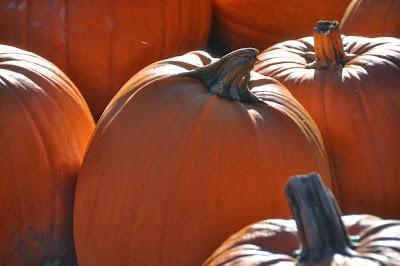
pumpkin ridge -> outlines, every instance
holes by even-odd
[[[270,92],[260,91],[257,86],[252,89],[252,91],[256,96],[264,101],[268,105],[278,110],[282,113],[286,115],[295,123],[299,125],[303,132],[303,134],[307,136],[307,138],[311,138],[316,145],[320,154],[325,157],[326,156],[324,153],[325,150],[323,138],[320,132],[315,130],[315,128],[318,128],[312,117],[306,112],[300,112],[299,109],[300,103],[294,98],[289,99],[285,99],[285,94],[281,92]],[[272,79],[268,79],[270,83],[274,82],[281,83]],[[304,123],[299,123],[298,121],[302,121]],[[254,80],[252,85],[255,85]],[[330,187],[331,183],[328,182]]]
[[[64,43],[63,48],[64,56],[63,54],[64,67],[63,65],[65,73],[70,73],[70,61],[69,63],[70,54],[68,50],[69,48],[69,40],[68,36],[69,26],[68,27],[69,14],[68,10],[69,0],[62,0],[63,2],[62,4],[64,9],[63,14],[61,17],[62,23],[63,23],[61,28],[62,34],[62,42]],[[83,100],[83,96],[81,96],[82,98]]]
[[[18,202],[17,206],[19,206],[18,210],[19,220],[17,221],[24,221],[23,217],[24,217],[22,209],[21,198],[23,197],[20,197],[21,194],[18,183],[18,177],[17,179],[15,168],[16,170],[15,160],[10,160],[9,158],[9,164],[7,165],[11,165],[13,178],[12,178],[16,196],[15,198]],[[5,143],[6,147],[9,147],[9,150],[12,151],[9,139],[8,138],[6,133],[3,129],[0,121],[0,134],[1,138]],[[18,228],[22,233],[23,226],[21,222],[18,222],[16,227],[17,229],[14,231],[18,231]],[[3,262],[7,264],[8,266],[8,261],[12,261],[12,256],[10,256]],[[1,74],[0,76],[0,85],[2,84],[1,83],[6,84],[3,79],[4,78]],[[14,249],[13,253],[17,253],[17,249]],[[13,157],[15,156],[7,156],[7,158]],[[13,155],[12,152],[11,155]]]
[[[42,73],[36,69],[30,67],[29,63],[25,63],[25,67],[16,61],[14,62],[16,63],[8,65],[12,68],[6,68],[14,73],[18,73],[18,70],[27,70],[25,73],[25,77],[36,86],[39,88],[42,88],[39,83],[43,80],[49,85],[51,86],[51,89],[58,93],[62,90],[62,86],[61,82],[66,82],[62,79],[58,80],[59,76],[50,69],[41,65],[37,65],[45,71],[53,72],[54,76],[52,79]],[[57,108],[62,117],[63,116],[68,125],[73,125],[73,124],[67,114],[66,116],[65,108],[58,104],[54,97],[52,92],[46,92],[51,102],[54,103],[54,107]],[[86,107],[84,111],[89,111],[86,104],[82,98],[80,97],[80,93],[66,89],[63,90],[67,95],[71,97],[70,101],[79,101]],[[79,138],[78,133],[74,130],[70,130],[72,131],[76,141],[81,148],[85,146]]]
[[[375,165],[378,169],[377,173],[384,172],[384,168],[382,164],[382,160],[379,155],[378,146],[376,143],[377,138],[373,136],[377,133],[373,129],[373,124],[374,124],[367,108],[367,107],[372,105],[365,102],[371,99],[371,97],[366,95],[371,87],[376,87],[370,85],[370,80],[361,79],[359,84],[354,80],[356,79],[351,79],[350,82],[344,82],[345,88],[350,90],[352,88],[360,92],[353,96],[357,99],[357,101],[360,107],[360,118],[364,120],[367,129],[366,132],[368,134],[368,138],[371,143],[375,143],[372,146]],[[382,186],[374,187],[378,192],[379,190],[379,195],[384,195],[384,190]],[[383,206],[383,211],[386,208]],[[373,76],[372,74],[368,76]],[[385,92],[387,90],[382,90]],[[353,85],[350,87],[349,85]]]
[[[336,152],[334,149],[329,137],[328,138],[320,136],[323,139],[328,156],[333,158],[333,160],[329,160],[329,168],[332,176],[333,176],[332,180],[333,190],[338,201],[341,202],[341,195],[339,181],[338,177],[342,174],[337,170],[336,163]],[[320,70],[314,70],[320,72],[322,77],[319,89],[321,91],[320,95],[321,99],[321,106],[322,110],[326,110],[327,102],[327,89],[324,85],[327,78],[326,72],[318,71]],[[322,125],[319,125],[320,127],[323,126],[322,132],[325,132],[326,136],[330,136],[331,133],[328,126],[328,117],[325,111],[323,114]]]
[[[202,101],[197,107],[198,111],[194,116],[197,122],[192,125],[188,131],[187,136],[183,139],[187,143],[180,157],[184,158],[192,153],[192,150],[196,150],[196,145],[192,145],[194,136],[202,133],[202,129],[212,115],[212,110],[210,110],[214,104],[216,99],[211,95],[204,93]],[[136,101],[142,99],[135,99],[135,97],[140,97],[139,93],[145,93],[149,90],[154,89],[150,86],[154,86],[161,81],[176,83],[181,78],[174,75],[169,76],[161,77],[145,84],[128,98]],[[157,265],[162,265],[161,257],[165,257],[164,253],[166,252],[168,244],[167,235],[163,232],[158,244],[161,251],[160,259],[157,263]],[[168,215],[172,212],[170,210],[171,206],[168,206],[164,213],[163,217],[165,217],[166,225],[162,230],[167,231],[170,224]],[[161,109],[154,112],[156,113],[162,112],[162,105],[170,102],[173,97],[172,93],[168,93],[168,95],[159,107]],[[175,173],[180,176],[183,171],[184,173],[185,164],[181,163]],[[179,116],[179,111],[177,108],[175,114],[170,115],[170,120],[172,121]],[[176,196],[170,194],[164,197],[169,199]],[[132,226],[131,232],[140,230]],[[132,240],[129,240],[129,247],[133,246],[131,244]],[[172,79],[176,79],[176,81],[169,81]],[[129,105],[128,101],[125,105]],[[155,89],[159,91],[159,88]],[[143,199],[145,196],[141,196]],[[142,208],[140,205],[138,208]],[[152,166],[148,167],[151,169]],[[172,183],[170,186],[173,187]]]
[[[108,54],[107,59],[108,62],[107,67],[107,76],[108,74],[107,83],[109,88],[113,88],[114,74],[114,63],[113,65],[114,59],[113,61],[115,46],[115,35],[118,24],[116,20],[115,13],[115,2],[117,1],[112,0],[111,1],[107,1],[107,7],[109,11],[108,15],[108,19],[107,23],[111,29],[107,33],[109,34],[107,34],[109,38],[109,47],[107,50]],[[106,105],[112,98],[112,96],[110,96],[106,98]]]
[[[49,152],[45,143],[42,132],[39,129],[37,125],[36,120],[31,113],[29,109],[24,101],[16,90],[14,90],[15,84],[19,84],[19,86],[23,86],[25,91],[27,88],[24,83],[14,82],[10,82],[9,91],[14,96],[16,100],[24,111],[26,119],[27,119],[31,122],[30,124],[37,134],[37,139],[40,143],[40,146],[44,152],[45,156],[46,165],[49,172],[54,172],[52,168],[52,164],[50,160]],[[31,258],[31,250],[24,248],[24,241],[21,245],[22,250],[17,248],[18,253],[22,253],[23,259],[30,263],[35,259],[34,254]],[[29,225],[25,228],[24,224],[20,224],[20,234],[15,233],[19,238],[23,239],[23,236],[31,225]],[[9,78],[12,78],[12,80],[18,80],[14,75],[19,73],[6,69],[1,69],[4,71],[9,71]],[[41,88],[29,78],[27,79],[36,87]],[[13,170],[14,175],[15,185],[18,178],[15,174],[15,170]],[[54,201],[52,213],[55,213],[55,199]],[[20,207],[21,217],[24,217],[22,207]],[[53,214],[53,220],[49,223],[55,225],[54,218],[55,217]],[[54,231],[51,239],[54,239]],[[13,164],[13,169],[15,169],[15,165]],[[5,78],[3,75],[3,83]],[[23,207],[23,204],[18,205]],[[56,198],[54,193],[54,198]],[[7,82],[4,83],[7,84]]]
[[[198,148],[199,144],[194,141],[197,137],[198,140],[203,133],[203,129],[213,118],[213,113],[215,113],[215,102],[219,100],[214,95],[204,94],[202,101],[197,108],[198,112],[194,115],[196,123],[193,124],[188,131],[187,136],[188,137],[184,138],[186,143],[185,147],[182,152],[181,158],[185,158],[191,154]],[[163,257],[168,256],[167,248],[168,244],[168,240],[167,235],[168,226],[165,226],[164,231],[160,240],[160,250],[162,250],[160,258]],[[211,194],[210,195],[215,196],[216,200],[215,209],[215,216],[219,215],[218,214],[218,206],[220,195],[224,191],[220,191],[220,180],[216,179],[213,185],[217,193]],[[185,168],[187,167],[185,163],[181,163],[176,171],[177,175],[182,175],[182,173],[185,173]],[[171,206],[169,206],[165,214],[169,214],[172,212],[170,210]],[[170,223],[167,217],[166,222],[170,227]],[[163,261],[161,261],[156,264],[161,265]],[[211,220],[216,218],[210,217]],[[167,198],[171,198],[170,194]],[[217,159],[221,160],[220,157]]]
[[[51,219],[43,231],[34,228],[30,224],[21,232],[29,234],[31,241],[35,241],[40,247],[40,252],[47,253],[51,252],[52,248],[59,248],[50,246],[49,243],[60,244],[54,241],[58,238],[56,238],[56,232],[55,225],[59,224],[56,220],[59,215],[57,210],[59,210],[56,205],[58,196],[55,189],[53,192],[53,208],[50,213],[52,212]],[[37,125],[37,120],[31,112],[24,101],[17,92],[15,92],[17,97],[26,111],[27,115],[38,134],[38,138],[42,144],[42,147],[46,155],[46,160],[48,164],[48,171],[52,173],[59,171],[50,159],[51,157],[45,141],[43,134]],[[31,74],[36,75],[44,80],[52,87],[55,85],[46,77],[41,75],[39,71],[35,71],[28,68],[25,70],[29,70],[29,74],[25,72],[25,76],[35,87],[42,88],[35,79],[32,78]],[[51,94],[47,92],[49,101],[53,103],[53,107],[58,109],[59,114],[67,120],[69,124],[71,124],[66,114],[57,103]],[[64,255],[71,252],[72,246],[64,247],[66,249],[60,251],[59,255]],[[83,146],[78,137],[76,131],[72,130],[74,136],[77,142]],[[57,180],[53,178],[53,185],[56,186]],[[35,239],[35,234],[40,237]],[[65,239],[58,239],[58,241],[62,241]],[[40,239],[41,235],[45,239]],[[14,73],[18,73],[16,70]]]
[[[23,68],[30,69],[28,70],[35,72],[39,72],[33,67],[28,67],[28,65],[36,66],[44,69],[52,73],[56,78],[61,80],[68,85],[67,93],[71,95],[71,97],[78,98],[80,102],[85,103],[85,109],[89,110],[85,101],[82,95],[76,87],[69,78],[64,75],[60,70],[54,69],[55,65],[50,62],[46,61],[47,62],[40,62],[46,59],[37,55],[29,52],[24,52],[14,51],[10,53],[0,53],[0,58],[2,54],[11,57],[4,61],[0,60],[0,67],[6,65],[13,66],[13,67],[17,66]],[[28,62],[24,66],[18,61],[22,59],[17,57],[24,57],[22,58]],[[0,45],[7,48],[14,48],[10,46]],[[14,54],[17,58],[12,57]]]

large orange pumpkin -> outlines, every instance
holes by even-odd
[[[249,266],[266,265],[275,266],[296,266],[300,265],[325,266],[400,266],[400,220],[385,220],[369,215],[350,215],[342,216],[334,198],[324,186],[317,175],[312,174],[308,176],[292,177],[286,187],[286,193],[295,220],[271,219],[265,220],[248,226],[231,236],[215,251],[203,265],[212,266],[230,266],[234,265]]]
[[[17,1],[5,0],[0,2],[0,42],[12,45],[35,52],[56,64],[75,82],[87,101],[95,119],[99,117],[108,103],[120,87],[134,74],[139,70],[152,62],[206,46],[207,39],[211,17],[211,0],[175,0],[163,1],[159,0],[145,1],[120,0],[116,1],[104,0],[76,0],[66,1],[62,0],[44,1]]]
[[[342,19],[340,27],[342,33],[347,35],[371,37],[382,37],[386,36],[400,38],[400,0],[353,0],[348,7]]]
[[[346,37],[340,38],[337,22],[321,21],[314,31],[314,39],[310,37],[280,43],[266,50],[259,56],[260,61],[254,68],[258,72],[275,78],[282,82],[300,102],[315,120],[324,138],[330,158],[332,168],[335,172],[335,192],[345,212],[364,212],[386,217],[400,217],[399,201],[400,197],[398,190],[400,186],[400,165],[398,161],[400,154],[400,40],[393,38],[380,38]]]
[[[13,47],[0,45],[0,215],[0,265],[36,265],[50,263],[70,265],[74,262],[74,253],[72,237],[72,213],[76,180],[87,144],[94,129],[94,123],[87,106],[78,90],[68,78],[52,64],[37,55]]]
[[[281,203],[284,199],[279,192],[288,175],[315,169],[325,172],[328,184],[330,179],[324,148],[317,128],[306,112],[282,85],[274,80],[250,72],[256,59],[257,50],[249,48],[236,51],[218,60],[214,60],[204,53],[193,53],[154,64],[140,72],[126,84],[107,109],[101,119],[89,146],[78,181],[74,213],[74,234],[79,265],[199,265],[229,233],[266,215],[289,215],[289,210]]]
[[[214,18],[213,35],[216,42],[221,42],[228,50],[251,46],[259,49],[263,49],[279,42],[290,39],[302,37],[308,35],[309,31],[317,20],[326,19],[337,20],[341,18],[350,0],[331,0],[322,2],[318,0],[249,0],[245,1],[241,0],[215,0],[214,5]]]

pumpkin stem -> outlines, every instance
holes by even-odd
[[[262,101],[249,91],[250,73],[257,59],[258,50],[254,48],[243,48],[234,51],[211,63],[205,66],[196,68],[197,69],[180,74],[182,76],[186,76],[196,78],[202,81],[208,89],[211,94],[215,94],[223,98],[234,101],[238,101],[257,102]]]
[[[315,55],[315,61],[308,65],[307,64],[307,68],[323,69],[330,68],[335,68],[333,69],[341,68],[350,60],[354,57],[354,55],[345,53],[340,33],[338,21],[326,21],[322,20],[317,22],[317,26],[313,30],[314,43]]]
[[[351,243],[341,219],[341,213],[334,197],[327,187],[326,188],[318,174],[313,173],[307,176],[296,176],[291,178],[288,182],[285,188],[285,193],[298,229],[298,236],[301,243],[300,257],[299,262],[320,262],[330,260],[334,254],[351,255],[355,253],[351,248]]]

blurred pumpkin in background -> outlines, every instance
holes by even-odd
[[[370,37],[400,37],[400,0],[353,0],[348,7],[341,21],[340,29],[342,33],[346,35]]]
[[[36,53],[46,58],[61,68],[76,84],[85,98],[96,120],[97,120],[110,100],[121,86],[136,72],[150,63],[195,49],[204,48],[206,44],[211,20],[211,0],[174,0],[164,1],[160,0],[144,1],[120,0],[116,1],[100,0],[93,1],[87,0],[22,1],[2,0],[0,4],[0,43],[16,46]]]
[[[342,16],[350,0],[331,0],[322,2],[317,0],[249,0],[245,1],[241,0],[215,0],[214,5],[214,21],[212,31],[212,37],[213,41],[218,43],[218,49],[224,49],[228,50],[237,49],[243,47],[254,47],[261,50],[265,49],[272,45],[289,39],[298,38],[309,35],[315,22],[322,19],[331,20],[339,20]]]

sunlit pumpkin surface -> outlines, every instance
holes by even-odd
[[[202,81],[192,78],[172,75],[209,63],[212,58],[204,53],[196,52],[151,65],[131,79],[112,102],[101,119],[92,140],[80,174],[77,188],[74,215],[74,234],[79,265],[200,265],[224,238],[241,227],[266,215],[288,216],[289,210],[282,202],[284,198],[280,192],[287,177],[299,172],[320,171],[325,175],[328,185],[330,180],[325,151],[318,131],[313,121],[282,85],[271,79],[252,74],[251,89],[265,102],[251,103],[227,100],[209,93]]]
[[[393,38],[366,38],[364,37],[343,37],[344,52],[348,55],[352,55],[351,59],[342,67],[335,69],[320,69],[306,68],[316,58],[311,56],[314,51],[314,43],[311,37],[280,43],[266,50],[259,55],[260,61],[254,68],[257,72],[277,79],[282,82],[313,117],[322,133],[330,158],[331,166],[334,171],[333,180],[336,188],[335,193],[345,213],[364,212],[390,218],[400,218],[400,194],[397,190],[400,186],[400,137],[400,40]]]

